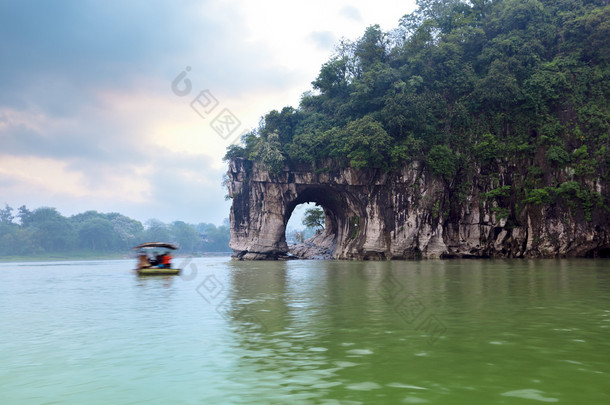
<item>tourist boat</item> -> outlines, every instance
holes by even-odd
[[[172,265],[170,252],[178,249],[178,246],[174,244],[161,242],[147,242],[134,247],[137,252],[138,260],[136,272],[137,274],[142,276],[151,275],[176,275],[180,274],[181,269],[172,267]]]

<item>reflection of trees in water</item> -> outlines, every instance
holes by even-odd
[[[241,327],[237,329],[246,339],[252,331],[261,332],[260,339],[265,340],[277,334],[293,334],[299,338],[322,339],[331,334],[344,333],[348,335],[355,331],[349,324],[358,319],[371,325],[379,325],[396,320],[392,308],[397,302],[387,302],[382,293],[383,283],[398,265],[394,262],[369,262],[310,261],[306,262],[233,262],[229,294],[220,311],[228,319],[232,319]],[[405,285],[414,288],[420,288],[435,282],[435,276],[430,272],[423,274],[417,270],[394,276],[403,290]],[[430,302],[429,297],[424,297],[425,302]]]
[[[433,316],[449,327],[452,322],[467,322],[470,315],[454,311],[457,306],[493,317],[498,315],[486,311],[486,304],[509,305],[519,302],[529,302],[533,304],[558,291],[570,291],[572,273],[561,270],[561,263],[542,261],[504,261],[450,260],[445,261],[348,262],[340,261],[248,262],[232,262],[227,298],[218,309],[222,316],[235,322],[236,330],[247,341],[264,340],[285,334],[313,340],[324,340],[328,335],[349,337],[354,328],[350,326],[356,320],[370,328],[369,336],[374,336],[380,328],[390,325],[403,328],[405,333],[416,337],[426,334],[420,323]],[[247,337],[255,334],[256,340]]]
[[[340,387],[339,381],[353,378],[351,369],[364,361],[364,367],[371,370],[382,366],[389,356],[377,352],[377,347],[387,345],[387,327],[395,328],[399,318],[379,295],[378,287],[391,270],[392,263],[369,262],[365,263],[322,261],[293,262],[233,262],[229,293],[224,312],[233,322],[240,347],[247,352],[241,358],[243,369],[248,369],[257,379],[292,395],[296,394],[333,397],[335,391],[339,397],[352,395],[355,400],[357,395]],[[399,358],[405,343],[397,337],[389,358]],[[319,390],[311,390],[317,386]]]
[[[225,313],[234,328],[240,362],[231,381],[254,387],[252,394],[265,398],[285,395],[315,402],[323,398],[375,402],[375,394],[383,391],[389,402],[402,400],[397,389],[390,388],[401,383],[428,386],[445,381],[456,381],[456,375],[469,375],[467,357],[474,356],[476,361],[484,361],[487,350],[477,354],[482,342],[521,339],[522,343],[531,338],[530,328],[543,336],[561,321],[544,320],[538,324],[529,309],[556,306],[557,293],[586,296],[595,286],[596,269],[592,268],[579,273],[554,261],[470,261],[466,260],[436,261],[383,262],[303,261],[279,262],[232,262]],[[439,370],[437,364],[444,355],[454,359],[454,369]],[[442,329],[430,323],[435,317],[442,323]],[[525,327],[529,333],[517,333]]]
[[[318,272],[305,269],[294,269],[293,263],[283,262],[232,262],[227,312],[232,318],[240,348],[244,350],[234,381],[254,388],[249,390],[249,394],[257,398],[281,398],[287,394],[294,400],[312,398],[321,395],[311,388],[326,381],[325,375],[312,373],[312,369],[323,370],[329,367],[323,348],[310,346],[318,339],[319,328],[314,324],[320,320],[317,305],[324,302],[324,291],[322,287],[327,281],[320,278]]]

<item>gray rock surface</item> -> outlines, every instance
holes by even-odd
[[[610,250],[608,214],[594,212],[593,219],[586,221],[583,214],[555,206],[524,205],[511,221],[497,217],[494,203],[482,197],[484,192],[510,183],[510,176],[500,176],[493,185],[485,183],[482,176],[476,177],[457,204],[451,194],[455,191],[442,180],[432,176],[416,162],[396,172],[388,173],[372,169],[332,168],[332,162],[328,162],[328,167],[316,170],[307,166],[286,168],[278,175],[270,174],[261,163],[235,158],[230,161],[227,187],[233,200],[230,217],[231,227],[231,245],[235,258],[246,260],[286,258],[290,254],[285,238],[285,228],[294,208],[301,203],[314,202],[323,207],[326,217],[326,229],[306,244],[292,248],[292,255],[303,258],[320,258],[376,260],[460,257],[551,257],[607,255]]]

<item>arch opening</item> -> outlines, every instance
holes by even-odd
[[[322,208],[314,203],[309,202],[297,205],[294,209],[286,225],[286,240],[288,247],[305,241],[324,231],[325,227],[325,215]],[[311,213],[312,209],[316,212],[321,212],[321,215],[312,215]],[[309,219],[308,223],[306,219],[306,215]]]
[[[297,197],[287,204],[284,215],[284,241],[290,254],[299,258],[307,258],[328,259],[333,258],[337,243],[341,220],[339,214],[339,200],[336,195],[329,190],[322,188],[308,188],[298,193]],[[301,223],[305,210],[310,208],[322,208],[324,221],[324,227],[317,232],[310,231],[309,234],[303,235],[308,237],[298,241],[293,232],[297,226],[301,229],[306,227]]]

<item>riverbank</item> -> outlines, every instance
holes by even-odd
[[[129,259],[134,256],[126,253],[110,253],[88,252],[76,252],[74,253],[65,253],[49,254],[35,255],[21,256],[17,255],[13,256],[0,256],[0,262],[28,262],[51,261],[83,260],[112,260]]]
[[[69,252],[67,253],[45,254],[40,255],[18,256],[0,256],[0,263],[7,262],[36,262],[80,260],[111,260],[134,259],[135,255],[131,252],[106,253],[94,252]],[[206,252],[192,256],[195,257],[207,257],[230,256],[232,252]],[[187,257],[190,255],[177,255],[176,258],[182,258]]]

